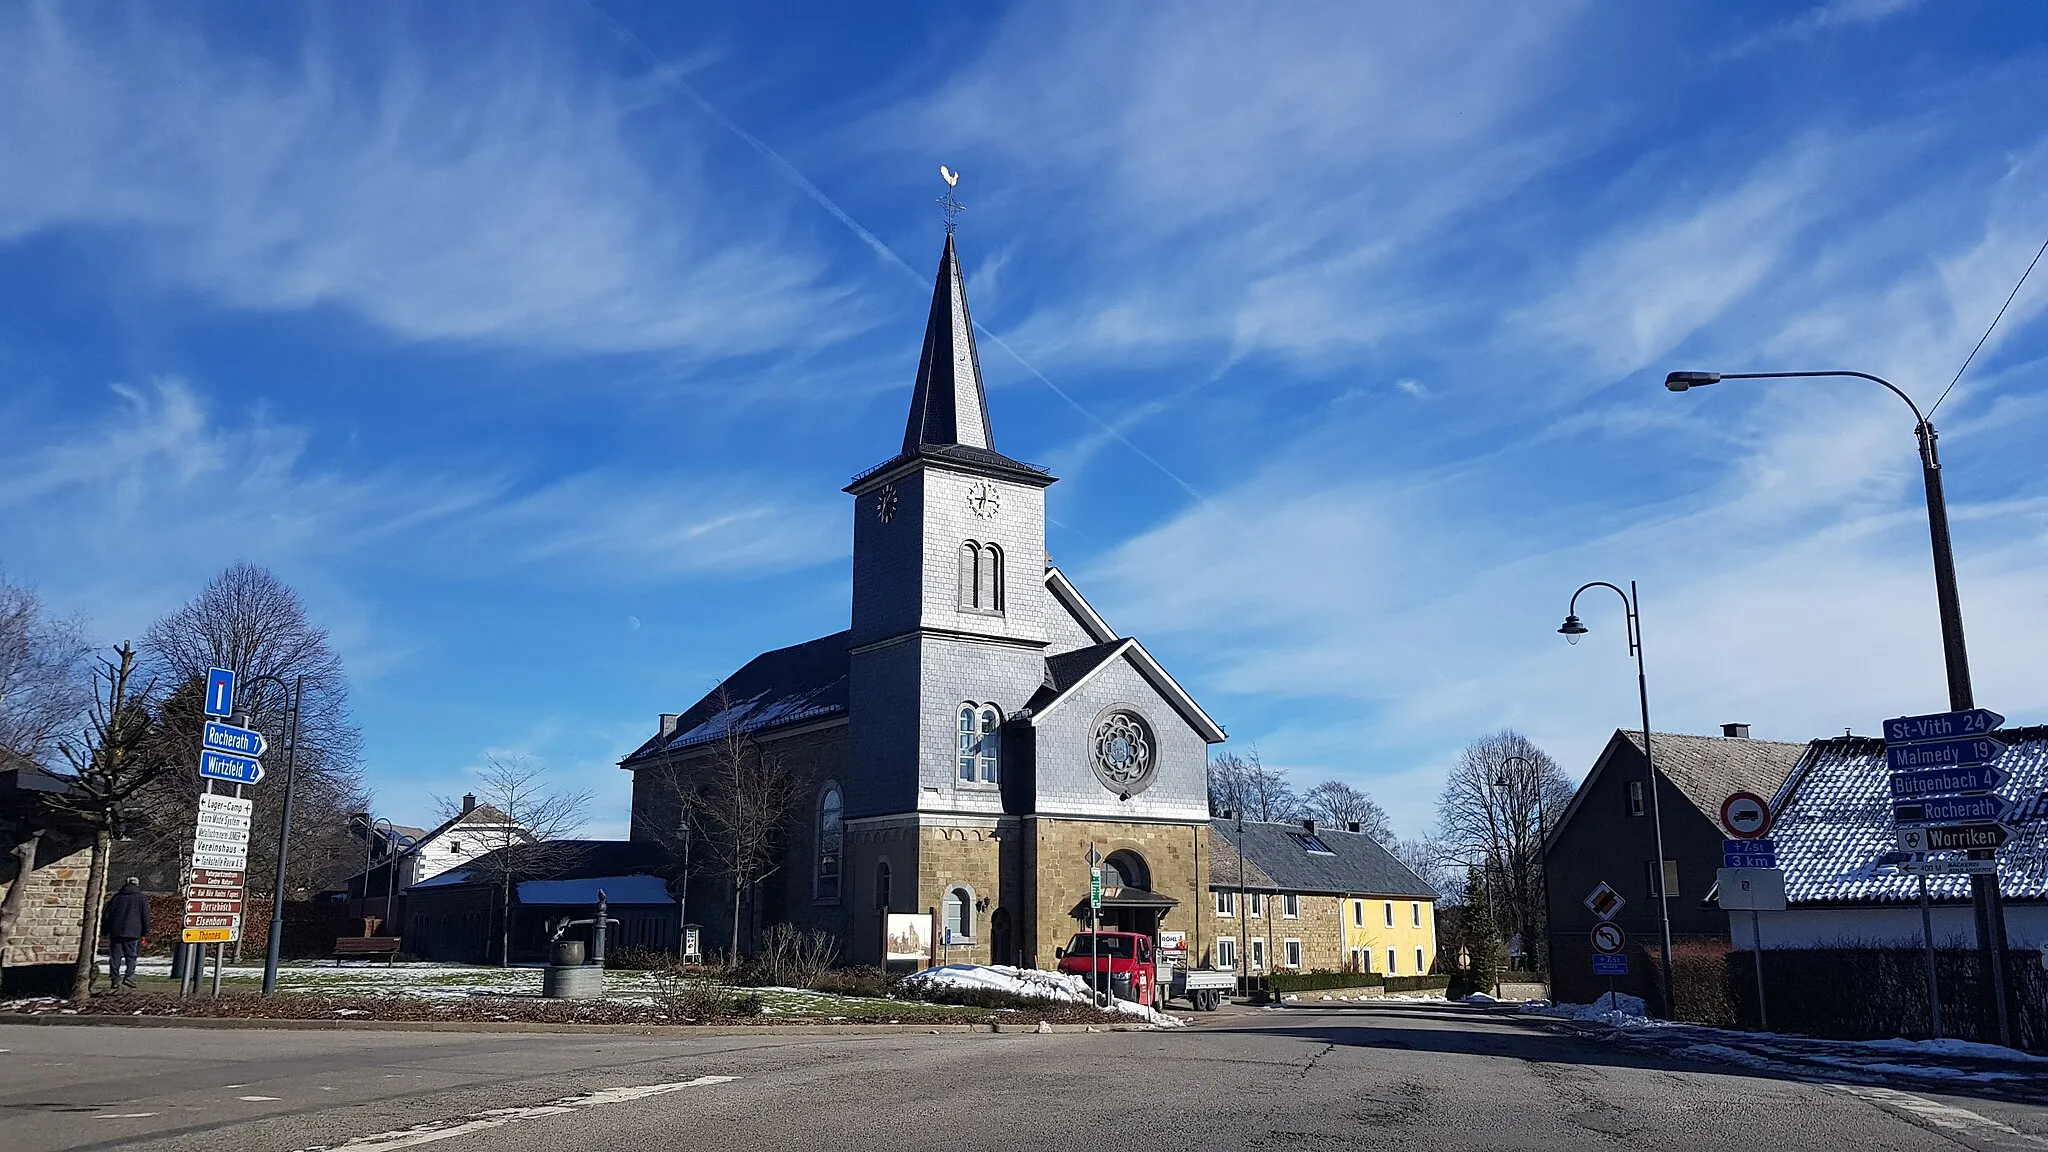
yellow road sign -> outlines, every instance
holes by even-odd
[[[187,928],[183,930],[183,942],[188,943],[213,943],[230,942],[234,937],[234,929],[224,928]]]

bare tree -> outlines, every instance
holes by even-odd
[[[575,862],[581,848],[567,839],[585,823],[591,798],[589,791],[563,791],[552,788],[545,773],[523,756],[492,756],[478,772],[475,793],[481,815],[463,834],[487,849],[462,867],[472,878],[493,884],[498,890],[499,965],[510,966],[513,887],[522,880],[539,879],[558,873]],[[436,797],[445,818],[462,813],[463,804]]]
[[[791,818],[804,798],[809,782],[784,759],[744,731],[734,702],[723,685],[714,690],[716,737],[683,768],[688,778],[678,780],[678,796],[704,830],[702,845],[707,862],[729,881],[732,909],[729,957],[737,961],[740,943],[742,908],[751,908],[758,919],[761,883],[779,871]]]
[[[56,760],[60,739],[71,731],[88,706],[93,692],[83,667],[88,648],[78,621],[51,619],[34,589],[12,584],[0,575],[0,769],[30,765],[49,768]]]
[[[152,625],[143,644],[148,665],[171,690],[162,710],[159,743],[179,762],[196,768],[200,745],[204,675],[210,666],[234,669],[250,684],[236,704],[250,709],[250,724],[266,733],[274,750],[282,748],[286,701],[273,685],[252,679],[267,673],[289,682],[305,678],[296,758],[296,809],[289,852],[288,892],[332,887],[355,870],[360,849],[349,830],[349,815],[368,807],[358,762],[361,737],[348,715],[348,691],[343,666],[323,630],[312,623],[296,593],[264,568],[237,562],[211,581],[195,598]],[[123,866],[158,887],[175,883],[196,810],[197,790],[184,773],[172,773],[150,787],[137,805],[141,819],[120,851]],[[253,792],[255,830],[250,846],[249,869],[265,876],[274,869],[283,795],[282,780],[274,774]]]
[[[1450,857],[1455,853],[1439,840],[1427,836],[1400,840],[1383,845],[1440,896],[1440,900],[1447,904],[1455,902],[1462,887],[1461,871]]]
[[[71,767],[68,790],[51,798],[54,804],[73,813],[91,828],[93,841],[72,992],[73,1001],[88,1001],[113,841],[121,831],[125,804],[170,765],[154,753],[148,685],[137,686],[137,656],[133,647],[125,643],[99,665],[87,732],[82,739],[64,741],[63,752]]]
[[[1283,769],[1265,767],[1254,744],[1241,756],[1233,752],[1223,752],[1211,758],[1209,766],[1209,785],[1212,816],[1228,811],[1242,811],[1247,819],[1266,822],[1295,820],[1301,817],[1301,805]]]
[[[1327,780],[1312,787],[1300,797],[1302,814],[1329,826],[1343,828],[1354,822],[1360,825],[1360,830],[1383,847],[1391,847],[1395,840],[1388,814],[1367,793],[1343,781]]]
[[[1541,941],[1545,920],[1541,839],[1548,820],[1560,815],[1573,794],[1572,782],[1547,753],[1516,731],[1504,730],[1474,740],[1451,769],[1437,807],[1442,839],[1470,866],[1480,869],[1495,892],[1491,904],[1503,936],[1520,932],[1527,953],[1540,958],[1548,954]]]

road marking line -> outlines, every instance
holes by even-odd
[[[1978,1136],[1996,1136],[2005,1144],[2019,1144],[2031,1147],[2048,1147],[2048,1141],[2024,1132],[1982,1114],[1894,1089],[1865,1085],[1832,1085],[1835,1090],[1857,1096],[1871,1103],[1905,1112],[1943,1130]]]
[[[311,1146],[296,1152],[391,1152],[547,1116],[564,1114],[587,1108],[639,1100],[687,1088],[728,1083],[738,1078],[730,1076],[700,1076],[692,1080],[602,1089],[528,1107],[495,1109],[456,1118],[429,1122],[401,1130],[356,1137],[339,1144]]]
[[[157,1115],[157,1112],[135,1112],[133,1113],[104,1113],[98,1114],[94,1118],[108,1119],[129,1118],[143,1118]]]
[[[237,1098],[242,1101],[259,1102],[276,1101],[282,1099],[274,1096],[256,1095],[245,1095]]]

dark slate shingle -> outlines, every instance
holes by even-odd
[[[1271,879],[1273,890],[1321,894],[1346,894],[1437,899],[1439,894],[1368,835],[1319,826],[1315,836],[1331,850],[1331,855],[1306,851],[1294,837],[1307,831],[1300,823],[1244,822],[1241,833],[1236,822],[1218,819],[1212,822],[1212,842],[1224,841],[1213,849],[1216,859],[1224,855],[1224,844],[1244,853],[1247,860]],[[1229,886],[1235,883],[1234,872],[1223,884]]]

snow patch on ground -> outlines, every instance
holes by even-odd
[[[1666,1023],[1648,1018],[1645,1003],[1641,998],[1624,994],[1609,993],[1603,995],[1591,1005],[1556,1004],[1538,1008],[1533,1005],[1526,1009],[1537,1015],[1593,1023],[1600,1023],[1619,1028],[1627,1028],[1657,1026]]]
[[[1088,1004],[1093,998],[1087,982],[1080,976],[1034,969],[964,964],[953,964],[922,970],[905,978],[903,984],[913,989],[941,988],[996,991],[1024,998],[1070,1003]],[[1162,1027],[1183,1027],[1186,1021],[1135,1002],[1112,999],[1107,1008]]]
[[[1494,997],[1482,992],[1473,992],[1462,997],[1462,1002],[1473,1004],[1491,1004],[1500,1002]]]

